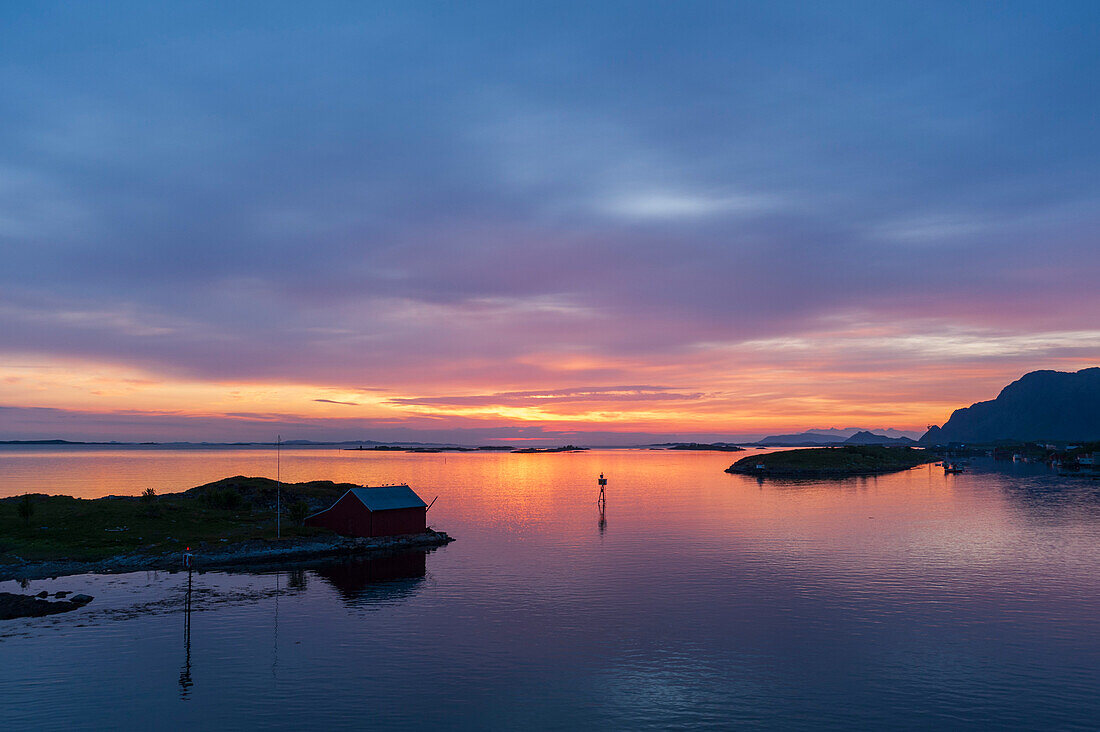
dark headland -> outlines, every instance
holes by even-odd
[[[940,459],[929,451],[906,447],[899,447],[868,445],[853,446],[798,449],[749,456],[735,462],[724,472],[772,477],[839,478],[866,475],[877,475],[905,470]]]
[[[1073,372],[1043,371],[1030,372],[1005,387],[995,399],[981,402],[956,410],[942,427],[931,427],[919,442],[924,445],[975,444],[992,444],[1000,442],[1024,442],[1041,441],[1058,442],[1077,441],[1081,442],[1100,441],[1100,368],[1094,367]]]

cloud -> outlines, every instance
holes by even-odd
[[[943,244],[956,241],[961,238],[972,236],[990,228],[990,222],[943,216],[927,216],[883,223],[874,227],[873,234],[886,241],[893,240],[905,243],[924,243]]]
[[[743,215],[760,214],[774,209],[776,204],[770,197],[759,195],[733,195],[719,196],[666,192],[647,192],[613,196],[601,204],[600,208],[612,216],[641,221],[654,220],[685,220],[724,215]]]
[[[534,391],[523,391],[478,395],[390,398],[389,403],[408,406],[457,407],[530,406],[536,407],[593,402],[600,403],[627,402],[634,403],[668,401],[680,402],[698,400],[704,396],[702,392],[686,393],[672,391],[667,387],[639,386],[612,386]]]
[[[340,405],[353,406],[359,406],[358,402],[341,401],[326,399],[313,399],[314,402],[324,403]]]
[[[472,445],[506,444],[510,441],[539,444],[633,445],[673,441],[711,441],[734,438],[749,440],[758,439],[762,433],[667,431],[557,428],[548,425],[487,423],[468,420],[462,424],[433,424],[434,420],[385,420],[334,418],[311,419],[292,414],[260,413],[185,415],[168,412],[130,411],[95,412],[47,408],[20,408],[0,405],[4,428],[0,432],[0,440],[41,439],[148,441],[273,442],[278,432],[299,439],[343,441],[432,442]]]
[[[0,361],[54,372],[5,387],[9,403],[46,406],[60,392],[83,401],[94,390],[122,401],[122,387],[85,384],[82,372],[110,367],[205,387],[192,409],[214,408],[224,384],[249,384],[247,409],[267,410],[265,386],[294,384],[303,411],[316,392],[355,402],[363,383],[393,399],[387,406],[439,421],[443,410],[527,409],[548,419],[594,413],[642,425],[680,412],[685,420],[811,419],[830,410],[867,411],[872,396],[910,425],[962,395],[947,371],[974,393],[1033,366],[1096,360],[1095,325],[1100,145],[1092,36],[1100,10],[1084,4],[969,15],[946,27],[924,8],[871,4],[861,14],[808,6],[792,26],[788,7],[636,7],[627,27],[614,7],[590,3],[562,23],[556,8],[378,9],[365,4],[326,9],[323,23],[298,6],[256,21],[218,6],[185,18],[166,6],[106,15],[92,6],[61,15],[32,7],[6,18],[0,72],[9,114],[0,115]],[[583,391],[585,384],[663,384],[648,392]],[[80,389],[65,387],[58,364],[78,364]],[[877,368],[893,381],[858,393]],[[876,333],[847,316],[870,313]]]
[[[946,363],[957,362],[971,362],[975,359],[1031,357],[1037,360],[1060,354],[1078,353],[1086,358],[1100,354],[1100,330],[1061,331],[1030,333],[1010,333],[962,327],[941,323],[937,331],[930,323],[907,324],[903,323],[879,324],[863,323],[844,332],[830,331],[804,335],[749,340],[730,347],[739,350],[752,350],[776,356],[786,353],[806,353],[818,358],[827,353],[845,354],[850,358],[859,355],[863,358],[888,356]]]

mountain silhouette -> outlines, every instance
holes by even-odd
[[[942,427],[931,427],[920,440],[920,444],[985,443],[1000,441],[1100,441],[1100,368],[1094,367],[1074,372],[1062,372],[1047,370],[1030,372],[1004,388],[994,400],[979,402],[969,407],[956,410]]]

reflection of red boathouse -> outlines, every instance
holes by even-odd
[[[415,492],[405,485],[374,487],[360,487],[349,490],[327,509],[306,518],[305,525],[326,528],[343,535],[359,537],[371,537],[423,533],[426,528],[426,505]]]
[[[323,564],[313,569],[315,573],[333,585],[345,601],[350,604],[364,604],[403,598],[412,594],[417,586],[415,582],[400,583],[394,580],[418,580],[426,575],[426,551],[414,551],[409,553],[366,559],[353,559],[341,562]]]

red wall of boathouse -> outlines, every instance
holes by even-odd
[[[305,519],[305,525],[326,528],[343,535],[359,537],[372,537],[422,533],[426,530],[426,508],[416,507],[375,511],[370,511],[350,491],[328,510]]]

